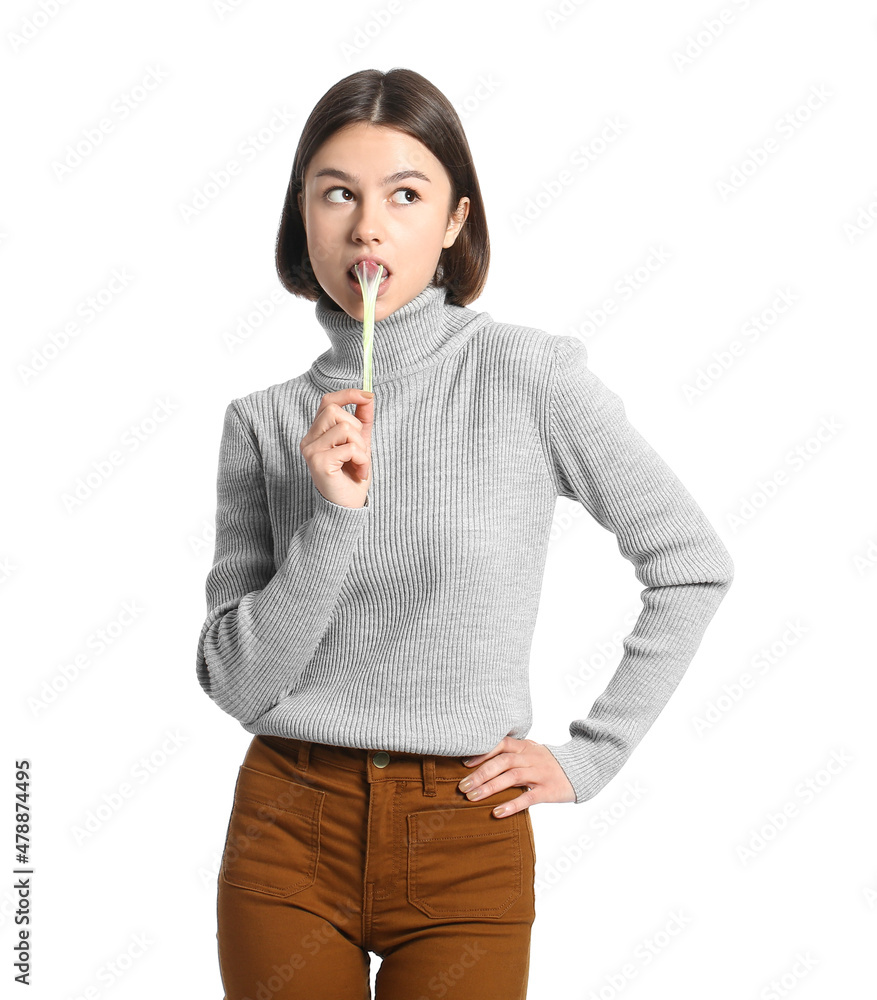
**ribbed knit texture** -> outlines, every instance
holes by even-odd
[[[685,487],[626,417],[623,402],[588,369],[586,348],[577,338],[494,321],[488,313],[447,304],[444,289],[432,285],[374,326],[372,480],[366,507],[350,508],[330,502],[316,489],[299,447],[326,392],[362,384],[362,326],[323,294],[314,310],[332,345],[305,374],[229,402],[219,452],[215,558],[206,583],[207,611],[197,650],[197,679],[210,697],[252,734],[273,734],[338,745],[465,757],[490,750],[506,735],[523,738],[531,731],[530,652],[557,495],[578,501],[611,532],[642,585],[642,608],[614,674],[586,717],[571,721],[569,742],[546,745],[566,772],[580,802],[593,798],[620,769],[676,689],[733,577],[731,555]]]

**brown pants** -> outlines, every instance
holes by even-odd
[[[527,992],[531,927],[535,919],[535,847],[528,809],[500,818],[490,812],[497,804],[517,797],[525,789],[516,785],[471,803],[456,785],[469,772],[461,758],[342,747],[271,736],[255,736],[239,769],[218,882],[218,955],[226,1000],[370,1000],[370,951],[383,959],[375,977],[377,1000],[493,1000],[525,1000]]]

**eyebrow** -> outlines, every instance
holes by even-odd
[[[409,177],[413,177],[431,183],[430,178],[420,171],[412,169],[407,169],[392,174],[382,179],[379,183],[382,185],[387,185]],[[330,176],[335,177],[347,183],[359,183],[359,177],[351,175],[342,170],[335,168],[327,167],[318,171],[314,176],[314,181],[323,176]]]

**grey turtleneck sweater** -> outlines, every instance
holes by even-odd
[[[568,742],[546,745],[566,772],[580,803],[596,795],[620,769],[676,689],[733,577],[731,556],[684,485],[627,419],[622,400],[588,369],[585,345],[575,337],[495,321],[488,313],[447,304],[444,289],[432,285],[374,326],[372,486],[362,509],[336,505],[317,491],[299,447],[325,392],[362,385],[362,325],[322,295],[314,310],[332,345],[305,373],[231,401],[226,409],[219,453],[215,558],[206,583],[207,611],[197,649],[197,678],[206,693],[251,734],[273,734],[338,745],[465,757],[488,751],[506,735],[525,738],[533,723],[528,663],[557,496],[577,501],[615,537],[643,587],[642,608],[614,674],[586,717],[570,721]]]

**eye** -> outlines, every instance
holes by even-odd
[[[401,193],[409,193],[414,196],[413,200],[409,201],[395,202],[398,204],[412,204],[421,199],[420,198],[419,193],[412,188],[399,188],[394,192],[394,196]]]
[[[327,190],[324,196],[328,201],[335,203],[343,203],[344,199],[335,199],[330,196],[335,192],[346,192],[347,194],[351,194],[349,189],[341,187],[334,187]]]
[[[354,199],[352,193],[348,188],[336,186],[329,189],[325,192],[324,197],[327,201],[337,204],[346,203]],[[403,200],[394,200],[395,204],[411,205],[422,199],[414,188],[405,188],[400,188],[393,192],[393,199],[396,195],[403,194]],[[332,197],[337,193],[341,193],[342,197]],[[407,194],[413,196],[409,201]],[[349,195],[349,198],[343,197],[343,195]]]

